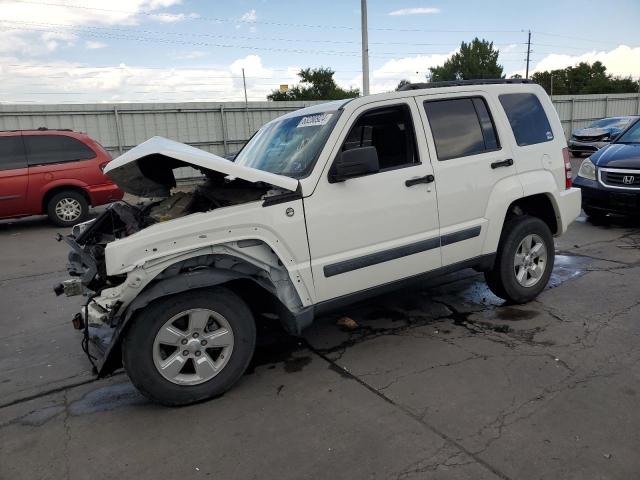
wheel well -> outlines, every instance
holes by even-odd
[[[91,205],[90,199],[86,191],[80,187],[71,185],[64,185],[55,187],[45,193],[43,197],[41,208],[42,208],[42,212],[46,213],[47,205],[49,201],[52,197],[58,193],[65,191],[72,191],[77,192],[83,195],[89,205]]]
[[[549,197],[545,194],[537,194],[531,196],[519,199],[513,202],[509,207],[507,214],[507,219],[516,215],[529,215],[539,218],[546,223],[553,234],[557,234],[558,230],[558,223],[556,213]]]

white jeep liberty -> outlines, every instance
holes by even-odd
[[[409,85],[402,91],[326,103],[289,113],[264,125],[232,160],[156,136],[109,163],[104,171],[127,193],[156,200],[144,206],[115,203],[96,219],[76,226],[64,240],[72,247],[68,269],[74,277],[55,288],[59,293],[87,295],[87,302],[73,324],[84,331],[83,347],[102,376],[122,366],[138,389],[152,400],[169,405],[182,405],[218,395],[229,389],[248,367],[255,347],[257,313],[275,312],[288,332],[297,336],[319,314],[431,276],[471,267],[483,272],[493,293],[511,303],[524,303],[536,297],[546,286],[554,263],[554,236],[561,235],[580,212],[580,190],[571,187],[571,174],[563,128],[544,89],[526,81],[502,80]],[[190,191],[177,190],[173,169],[187,166],[201,170],[204,181]]]

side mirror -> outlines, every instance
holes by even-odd
[[[379,170],[379,164],[376,147],[371,146],[355,148],[341,152],[336,158],[330,172],[329,178],[331,183],[340,182],[350,178],[378,172]]]

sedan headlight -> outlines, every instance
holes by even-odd
[[[584,178],[592,180],[596,180],[596,168],[592,161],[587,157],[582,163],[578,172],[578,176]]]

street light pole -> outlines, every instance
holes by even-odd
[[[362,63],[363,85],[363,95],[369,95],[369,59],[368,38],[367,15],[367,4],[366,0],[361,0],[361,22],[362,44]]]

